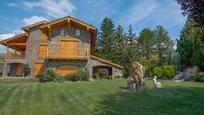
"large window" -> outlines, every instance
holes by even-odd
[[[76,28],[76,36],[79,37],[80,37],[81,32],[79,28]]]
[[[61,28],[60,30],[60,34],[61,36],[65,36],[65,28]]]
[[[59,35],[60,33],[60,29],[56,28],[57,29],[53,29],[52,32],[52,37],[55,37]]]
[[[65,28],[59,28],[61,29],[57,28],[55,29],[53,29],[52,32],[52,37],[55,37],[61,35],[59,36],[64,36],[65,34]]]

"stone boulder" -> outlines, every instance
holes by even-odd
[[[145,71],[145,67],[138,62],[133,62],[132,67],[131,67],[129,75],[130,75],[128,79],[130,80],[131,79],[133,80],[132,85],[134,89],[134,91],[142,91],[146,89],[145,83],[144,80]]]

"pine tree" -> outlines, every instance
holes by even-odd
[[[114,50],[112,52],[113,55],[114,53],[114,57],[115,61],[121,64],[124,64],[122,60],[120,59],[123,59],[125,46],[125,37],[124,28],[120,25],[119,24],[116,28],[114,35],[113,44],[114,42],[113,47]]]
[[[154,39],[154,33],[148,28],[144,28],[141,32],[139,38],[138,37],[138,42],[140,50],[141,56],[147,58],[145,59],[150,59],[150,56],[151,58],[153,52],[152,52],[154,48],[153,49],[154,45],[154,41],[153,43]]]
[[[112,55],[113,57],[111,50],[112,52],[113,45],[114,31],[115,31],[114,27],[114,23],[113,22],[110,18],[106,17],[105,17],[102,22],[101,25],[99,34],[98,39],[97,53],[100,55],[109,59],[112,59]]]
[[[129,25],[127,35],[126,33],[125,46],[124,60],[126,61],[125,66],[125,71],[128,72],[128,71],[131,66],[131,65],[134,61],[138,61],[139,59],[139,48],[137,42],[137,37],[135,33],[134,34],[133,29],[131,25]]]
[[[133,29],[131,25],[129,25],[128,30],[127,36],[127,40],[126,44],[127,46],[126,47],[128,48],[126,48],[128,60],[127,60],[130,64],[135,61],[138,60],[139,48],[137,42],[137,37],[135,33],[134,34]]]
[[[163,64],[167,64],[168,60],[169,60],[168,57],[170,57],[171,50],[173,46],[173,43],[168,35],[168,33],[164,28],[163,26],[159,25],[159,27],[158,25],[154,31],[154,38],[155,36],[154,41],[155,39],[154,43],[155,41],[156,52],[158,56],[159,60],[159,64],[161,65]]]

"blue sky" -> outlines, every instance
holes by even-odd
[[[180,7],[175,0],[1,0],[0,3],[0,40],[2,40],[15,35],[22,33],[21,27],[43,20],[51,21],[69,15],[86,22],[95,26],[99,27],[102,20],[105,16],[111,17],[116,25],[121,24],[125,29],[131,23],[134,29],[138,36],[140,31],[144,28],[149,28],[154,29],[158,25],[162,25],[166,28],[169,33],[169,36],[173,39],[178,38],[179,34],[185,23],[186,18],[182,16],[181,12]],[[1,51],[6,49],[1,46],[0,47]]]

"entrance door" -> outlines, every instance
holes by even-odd
[[[17,63],[16,66],[16,76],[21,76],[22,78],[23,72],[22,68],[23,70],[22,64]]]
[[[35,77],[42,75],[44,75],[45,69],[45,64],[41,62],[38,62],[34,63],[34,76],[37,76]]]

